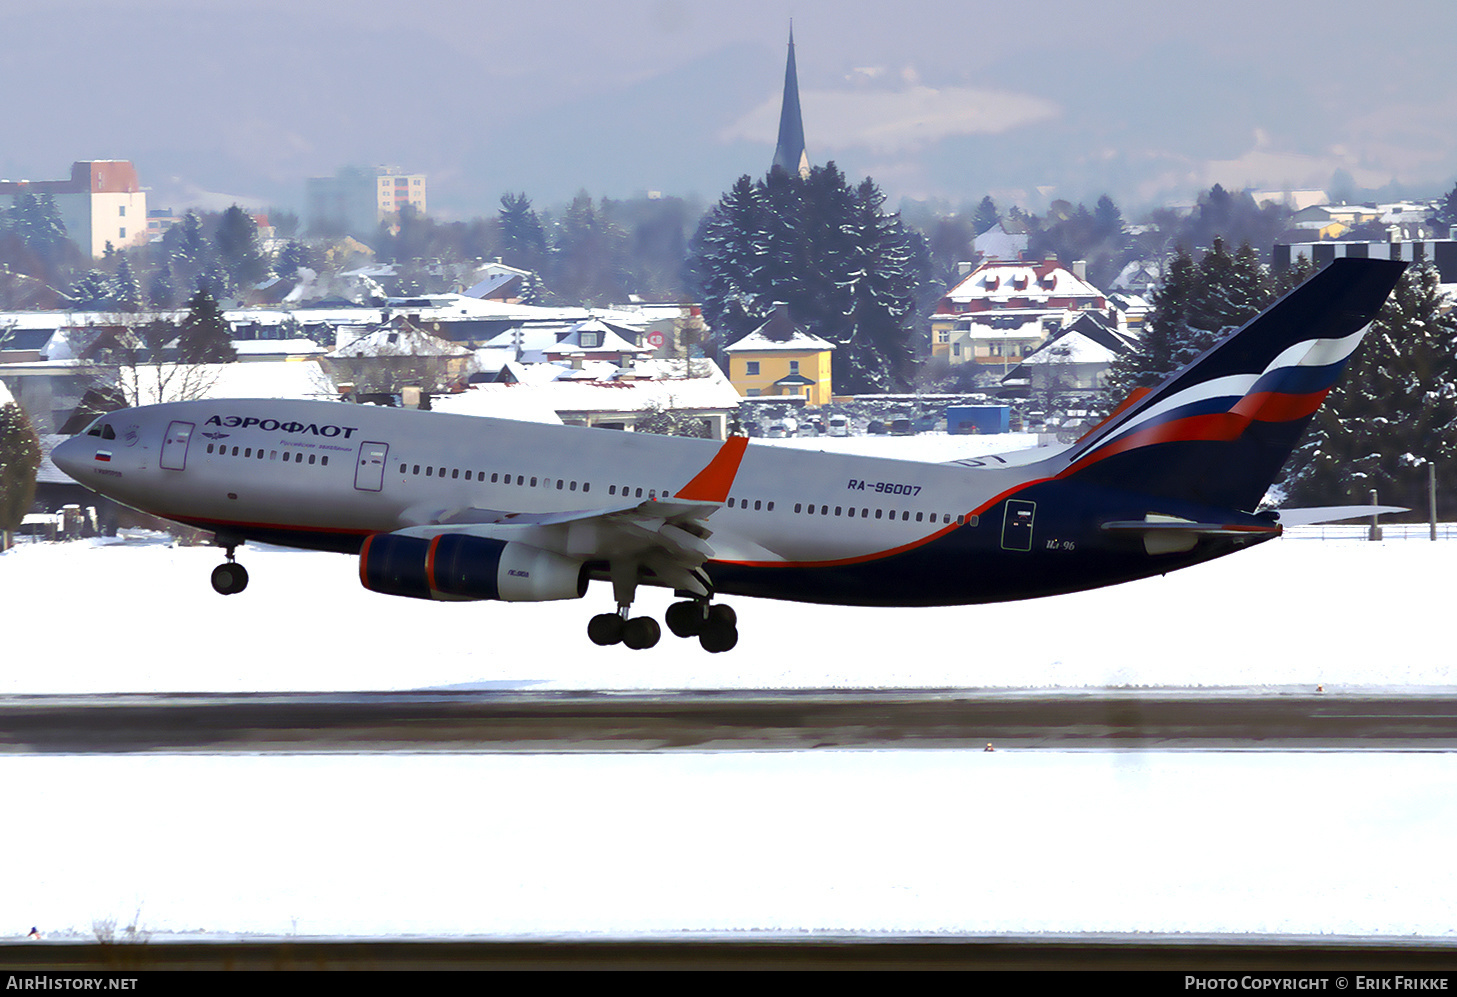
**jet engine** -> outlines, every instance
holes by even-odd
[[[364,587],[378,593],[431,599],[464,600],[540,601],[579,598],[585,594],[588,576],[583,562],[521,543],[448,532],[429,538],[392,534],[376,534],[366,539],[360,554],[360,576]]]

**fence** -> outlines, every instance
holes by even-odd
[[[1369,521],[1290,527],[1283,532],[1283,538],[1298,540],[1359,540],[1364,541],[1369,539]],[[1408,540],[1431,540],[1430,524],[1424,523],[1393,524],[1382,522],[1380,526],[1383,541]],[[1437,523],[1437,540],[1457,540],[1457,523]]]

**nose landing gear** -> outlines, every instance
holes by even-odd
[[[242,592],[248,585],[248,573],[244,567],[235,561],[235,544],[225,546],[227,561],[213,569],[211,576],[211,583],[216,592],[222,595],[230,595]]]

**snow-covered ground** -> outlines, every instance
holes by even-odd
[[[1001,750],[526,756],[0,756],[7,815],[0,825],[0,849],[14,858],[0,874],[0,921],[6,933],[89,931],[95,919],[138,920],[146,930],[378,935],[631,935],[723,930],[914,932],[1146,931],[1452,935],[1457,884],[1457,755],[1442,753],[1116,753]],[[361,589],[352,557],[245,548],[252,586],[231,599],[214,595],[206,579],[219,554],[140,534],[119,541],[24,545],[0,556],[0,601],[6,638],[0,692],[394,689],[483,685],[576,689],[862,686],[1349,685],[1457,685],[1447,632],[1454,543],[1276,541],[1211,564],[1111,589],[1026,603],[939,610],[842,609],[737,599],[743,640],[723,656],[669,637],[649,652],[593,648],[583,634],[587,616],[611,599],[604,588],[581,602],[516,606],[434,604],[374,595]],[[646,608],[660,611],[668,596],[649,593]]]
[[[1205,565],[1111,588],[1028,602],[932,609],[871,609],[805,605],[730,597],[741,621],[739,647],[719,656],[667,634],[654,649],[596,648],[584,635],[588,616],[611,608],[610,588],[595,584],[584,600],[540,604],[438,603],[378,595],[361,588],[355,557],[250,546],[239,551],[252,577],[246,592],[226,599],[211,591],[208,572],[222,559],[215,547],[175,548],[161,535],[136,534],[120,541],[22,545],[0,556],[0,605],[5,613],[9,667],[0,668],[0,693],[390,689],[473,686],[573,689],[682,688],[1337,685],[1457,685],[1457,665],[1445,630],[1457,544],[1448,543],[1277,540]],[[672,598],[665,590],[642,589],[639,607],[659,615]]]

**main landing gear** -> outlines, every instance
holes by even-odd
[[[658,622],[650,617],[631,617],[630,612],[637,585],[638,564],[613,562],[610,567],[618,611],[594,616],[588,623],[588,636],[596,645],[605,646],[621,643],[634,650],[655,646],[662,635]],[[700,645],[711,654],[730,650],[737,644],[736,614],[731,607],[721,604],[710,604],[707,585],[701,584],[698,591],[679,591],[678,595],[691,596],[688,600],[672,604],[665,613],[665,621],[673,635],[684,638],[698,637]]]
[[[236,544],[227,544],[226,549],[227,561],[213,569],[211,576],[211,583],[216,592],[222,595],[230,595],[242,592],[248,584],[248,574],[244,566],[235,561],[235,552]]]
[[[673,603],[665,613],[665,623],[674,635],[683,638],[697,637],[702,648],[711,653],[720,653],[732,649],[738,641],[735,610],[725,604],[710,604],[705,598]],[[588,636],[596,644],[603,646],[621,643],[634,650],[652,647],[660,641],[661,629],[657,621],[649,617],[629,618],[630,606],[622,605],[616,613],[598,614],[588,622]]]

